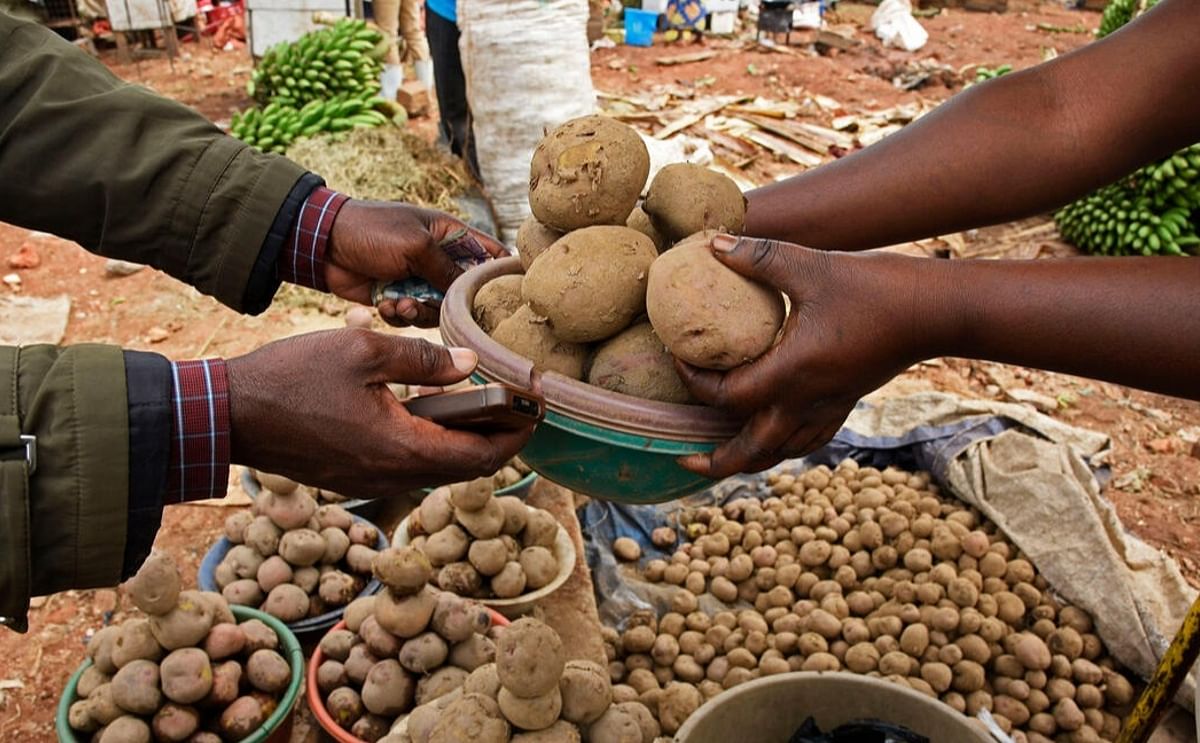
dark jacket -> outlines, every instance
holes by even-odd
[[[267,306],[278,285],[273,264],[298,205],[319,180],[283,157],[264,154],[226,135],[194,110],[117,79],[102,65],[41,26],[0,13],[0,220],[75,240],[92,253],[152,265],[243,312],[259,312]],[[114,585],[144,558],[161,513],[171,392],[166,360],[155,354],[129,353],[106,345],[0,347],[0,614],[6,624],[24,630],[29,597],[67,589]],[[37,468],[31,474],[21,436],[36,437]],[[139,519],[153,526],[130,530]]]

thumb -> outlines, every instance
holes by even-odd
[[[412,385],[443,386],[453,384],[467,378],[477,365],[478,357],[474,351],[464,348],[448,348],[422,340],[392,336],[385,336],[388,340],[382,347],[376,360],[380,377],[378,382],[395,382]]]
[[[743,276],[780,290],[786,290],[787,280],[794,268],[793,262],[794,246],[776,240],[719,234],[714,236],[710,242],[713,255],[721,262]]]

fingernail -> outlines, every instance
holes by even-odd
[[[470,373],[476,368],[478,361],[477,355],[474,351],[464,348],[450,348],[450,354],[455,368],[464,373]]]
[[[734,250],[738,243],[738,238],[728,235],[723,234],[712,237],[711,244],[713,249],[719,252],[728,253]]]
[[[415,320],[418,315],[417,307],[407,304],[397,308],[398,314],[404,319],[410,321]]]

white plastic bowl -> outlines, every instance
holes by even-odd
[[[557,532],[553,551],[558,565],[558,573],[550,583],[540,589],[512,598],[503,599],[494,597],[490,598],[476,599],[483,605],[493,609],[508,618],[513,619],[529,613],[540,600],[548,596],[563,585],[573,573],[576,563],[577,555],[574,543],[567,531],[561,524],[557,524]],[[410,539],[408,528],[410,518],[406,516],[396,528],[391,541],[392,547],[402,547],[409,545]],[[537,509],[527,506],[531,512]]]

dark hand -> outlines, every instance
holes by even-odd
[[[741,432],[712,453],[684,458],[681,463],[689,470],[715,479],[765,469],[787,458],[802,456],[830,441],[860,398],[923,356],[915,338],[914,300],[919,296],[918,272],[923,261],[884,254],[840,254],[817,251],[777,241],[719,236],[713,241],[716,258],[742,275],[783,291],[791,300],[791,311],[778,344],[755,362],[724,373],[696,368],[676,360],[681,376],[697,399],[707,404],[744,413],[750,418]],[[729,252],[720,251],[723,239]]]
[[[342,207],[333,226],[326,257],[326,280],[331,292],[346,299],[369,305],[371,287],[377,281],[396,281],[415,276],[423,279],[444,293],[462,271],[441,248],[442,241],[466,226],[460,220],[441,212],[398,203],[350,200]],[[390,324],[435,327],[438,321],[438,307],[407,298],[398,301],[386,300],[379,305],[380,315]],[[471,234],[483,249],[494,258],[508,256],[508,250],[493,238],[472,229]]]
[[[481,434],[443,428],[425,419],[411,416],[388,388],[387,382],[438,386],[452,384],[466,378],[478,362],[474,352],[466,349],[448,349],[422,341],[351,328],[303,335],[274,342],[254,352],[228,361],[233,461],[309,484],[361,497],[391,496],[414,488],[472,479],[494,473],[522,448],[533,431],[532,427]]]

